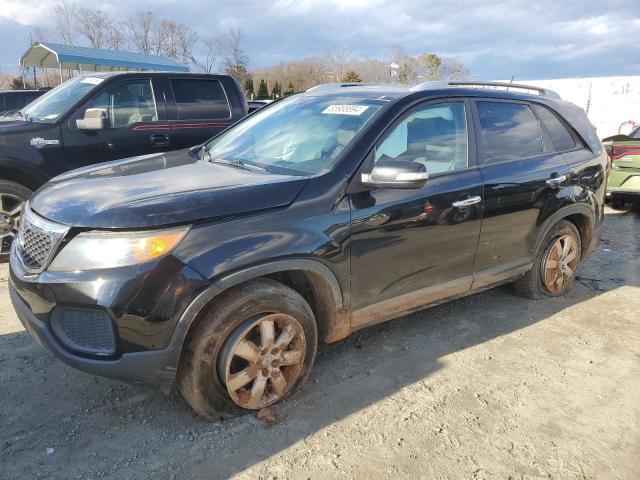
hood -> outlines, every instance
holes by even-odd
[[[261,210],[287,206],[294,200],[307,181],[306,177],[287,176],[258,173],[231,166],[201,161],[187,150],[127,159],[72,171],[55,178],[40,189],[30,200],[30,207],[41,216],[55,222],[76,227],[116,229],[146,228],[196,222]]]
[[[2,129],[16,127],[26,125],[28,122],[17,117],[13,116],[6,117],[0,116],[0,132]]]
[[[12,133],[27,132],[52,129],[51,128],[53,124],[49,123],[43,123],[28,121],[16,116],[11,116],[7,117],[0,117],[0,136],[4,133]]]

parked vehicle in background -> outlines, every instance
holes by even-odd
[[[612,167],[607,186],[607,197],[612,207],[619,209],[623,209],[627,202],[640,202],[640,125],[628,135],[621,134],[606,138],[602,140],[607,152],[611,159],[612,163]]]
[[[0,116],[3,116],[19,110],[23,108],[49,90],[49,88],[41,88],[43,89],[27,90],[14,90],[0,91]]]
[[[271,100],[249,100],[248,103],[248,112],[251,113],[267,105],[273,101]]]
[[[196,412],[208,418],[241,413],[272,405],[291,394],[311,372],[318,342],[334,342],[359,329],[434,304],[511,281],[520,295],[536,298],[563,295],[574,281],[579,262],[597,243],[603,219],[607,156],[583,110],[541,89],[539,95],[516,93],[517,85],[507,84],[509,91],[474,88],[470,85],[430,83],[412,88],[392,85],[326,86],[284,98],[245,118],[211,141],[193,149],[141,157],[69,173],[52,180],[29,200],[11,257],[9,291],[24,328],[63,361],[82,370],[130,381],[176,385]]]
[[[22,205],[34,191],[53,177],[70,170],[116,159],[185,148],[199,144],[217,134],[247,114],[247,104],[239,84],[231,76],[199,74],[145,72],[141,73],[98,73],[72,79],[48,92],[26,107],[5,118],[0,118],[0,257],[7,254],[16,232]]]

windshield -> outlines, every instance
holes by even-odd
[[[49,91],[24,108],[22,112],[27,119],[38,122],[54,122],[89,91],[96,87],[103,79],[95,77],[79,77],[70,80]]]
[[[330,167],[334,160],[344,149],[371,118],[384,106],[385,102],[377,99],[361,98],[347,95],[319,96],[298,95],[280,101],[264,110],[259,110],[206,145],[209,155],[202,157],[214,161],[235,162],[260,167],[270,173],[298,175],[304,176],[312,175]]]

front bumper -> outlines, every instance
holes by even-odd
[[[173,383],[185,333],[176,327],[185,311],[209,283],[186,265],[170,255],[155,263],[109,270],[78,272],[44,272],[35,277],[26,274],[14,252],[10,258],[10,297],[20,320],[28,332],[42,345],[50,350],[61,360],[71,366],[92,373],[134,383],[164,384]],[[96,324],[92,324],[97,313],[103,323],[109,324],[114,347],[107,352],[101,348],[91,348],[97,341]],[[74,324],[70,330],[60,330],[60,311],[75,310]],[[85,341],[84,345],[73,342],[74,336]]]
[[[53,335],[47,324],[37,317],[17,292],[14,285],[10,282],[9,289],[10,297],[19,319],[27,331],[39,344],[53,352],[56,357],[65,363],[77,369],[103,376],[135,383],[168,384],[174,382],[178,353],[171,345],[166,349],[122,354],[119,359],[96,359],[76,355],[66,350]]]

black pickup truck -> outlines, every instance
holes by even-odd
[[[16,232],[22,206],[32,193],[50,179],[69,170],[123,158],[185,148],[200,144],[247,115],[248,107],[240,85],[232,77],[223,75],[137,72],[133,73],[97,73],[69,80],[8,117],[0,118],[0,259],[6,257]]]

